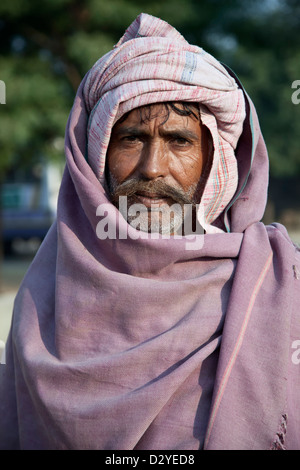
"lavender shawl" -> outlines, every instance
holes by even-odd
[[[235,195],[219,215],[225,225],[230,225],[230,231],[195,236],[194,243],[188,250],[186,237],[170,239],[143,237],[129,227],[111,205],[107,219],[128,237],[114,239],[97,237],[97,206],[110,203],[94,169],[86,160],[86,133],[89,115],[83,92],[87,76],[78,91],[66,130],[66,168],[59,197],[57,220],[49,232],[23,281],[15,301],[11,331],[6,346],[6,364],[0,367],[0,449],[300,449],[300,366],[296,348],[300,338],[299,308],[300,304],[299,282],[300,254],[281,225],[267,226],[261,223],[267,197],[268,157],[253,105],[245,93],[246,113],[243,130],[236,149],[238,185]]]

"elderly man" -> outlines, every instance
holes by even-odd
[[[184,233],[182,204],[188,204],[192,207],[200,200],[206,171],[209,161],[207,147],[207,135],[198,115],[199,107],[191,104],[177,105],[164,103],[148,105],[148,118],[146,108],[142,107],[131,111],[127,117],[114,125],[107,153],[107,181],[111,200],[120,208],[120,200],[121,196],[128,197],[128,205],[132,208],[134,204],[141,204],[136,208],[141,210],[141,215],[136,226],[141,231],[174,234],[180,227]],[[135,218],[126,212],[127,221],[132,223]],[[193,223],[197,221],[194,212]],[[169,217],[163,217],[166,212]],[[169,208],[174,208],[172,213]]]
[[[290,240],[284,227],[276,224],[267,227],[261,222],[267,197],[268,158],[253,105],[234,75],[202,49],[188,44],[176,30],[160,19],[142,13],[130,26],[114,49],[99,60],[85,77],[78,91],[68,123],[66,135],[66,167],[59,196],[57,218],[29,270],[16,297],[12,326],[6,347],[6,365],[1,366],[0,399],[0,448],[33,449],[193,450],[205,449],[300,449],[300,367],[297,354],[300,337],[299,251]]]

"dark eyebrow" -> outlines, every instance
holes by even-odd
[[[170,137],[176,139],[199,140],[199,136],[193,132],[187,129],[177,130],[179,129],[160,129],[160,134],[165,137]],[[129,135],[139,137],[146,137],[150,135],[146,130],[137,128],[133,126],[123,126],[113,130],[114,135],[121,136],[125,135]]]
[[[199,140],[199,136],[192,131],[188,129],[180,129],[182,130],[174,129],[161,129],[160,132],[161,135],[167,137],[171,137],[175,139],[183,139],[195,141],[193,140]]]
[[[129,135],[140,137],[149,135],[146,131],[139,129],[133,126],[121,126],[123,127],[118,127],[114,129],[113,130],[113,134],[118,136]]]

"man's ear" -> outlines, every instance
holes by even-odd
[[[195,202],[198,204],[200,203],[205,187],[208,178],[210,173],[213,161],[214,149],[213,141],[211,133],[208,127],[201,123],[202,131],[201,138],[202,142],[201,143],[202,148],[205,155],[205,162],[203,167],[201,176],[196,189],[194,197]]]

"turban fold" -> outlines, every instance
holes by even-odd
[[[161,20],[142,13],[132,24],[114,48],[97,62],[87,75],[83,93],[89,116],[87,135],[87,159],[100,181],[104,181],[105,160],[112,127],[121,116],[135,108],[153,103],[176,101],[199,102],[202,123],[209,129],[213,140],[214,154],[211,170],[202,198],[198,213],[199,222],[209,233],[219,230],[211,225],[223,211],[232,198],[237,188],[238,178],[237,164],[234,151],[242,131],[245,117],[245,106],[243,93],[234,79],[220,63],[201,48],[189,44],[172,26]]]

